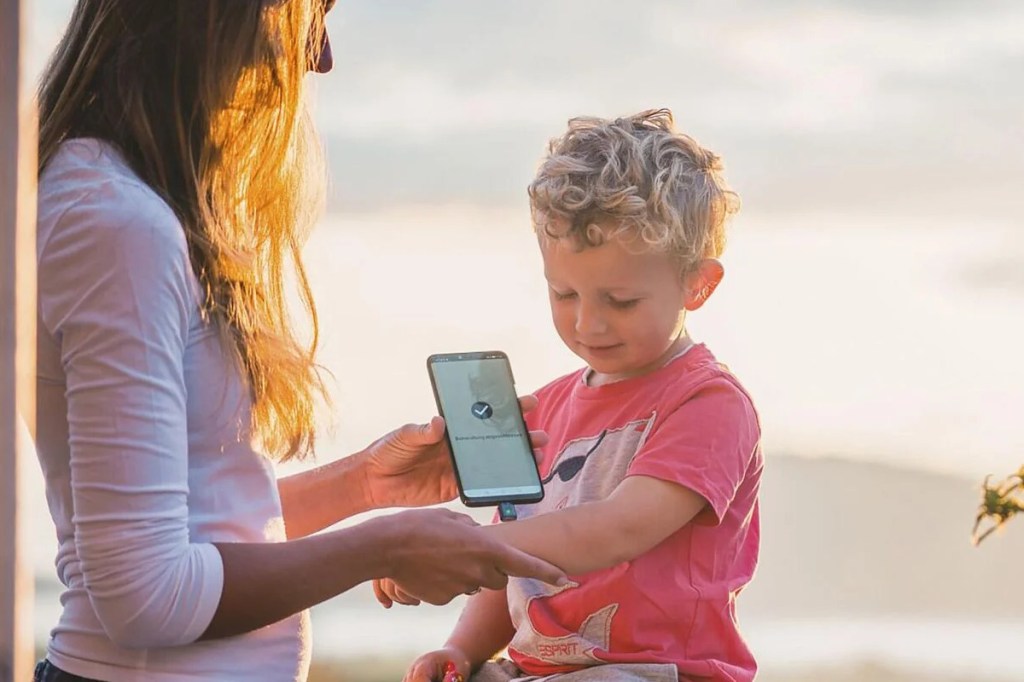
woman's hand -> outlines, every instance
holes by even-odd
[[[530,577],[552,584],[563,584],[567,578],[559,568],[499,541],[476,524],[469,516],[442,509],[407,511],[366,521],[382,539],[386,568],[382,577],[389,578],[400,587],[404,603],[426,602],[437,605],[445,604],[458,595],[475,593],[481,588],[496,590],[505,588],[509,576]]]
[[[444,648],[421,655],[411,664],[401,682],[440,682],[444,679],[445,667],[449,662],[453,663],[457,672],[461,675],[463,679],[468,680],[471,669],[470,663],[465,654],[457,648],[449,645]]]
[[[428,424],[408,424],[380,438],[366,449],[367,457],[364,468],[367,494],[372,508],[424,506],[452,500],[458,493],[444,436],[445,423],[441,417],[434,417]]]
[[[454,499],[458,492],[444,435],[444,419],[435,416],[428,424],[408,424],[377,440],[366,449],[365,476],[366,493],[372,507],[416,507],[441,503]],[[547,435],[541,431],[532,431],[530,437],[533,448],[539,448],[547,443]],[[520,405],[524,413],[537,406],[537,399],[533,395],[520,398]]]

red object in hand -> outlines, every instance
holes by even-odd
[[[444,667],[444,676],[442,682],[465,682],[464,678],[457,670],[455,663],[451,661],[447,661]]]

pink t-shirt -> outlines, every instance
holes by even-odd
[[[744,682],[754,679],[757,664],[738,630],[734,599],[752,578],[757,563],[759,540],[758,492],[763,462],[758,418],[749,396],[731,373],[700,344],[654,373],[598,387],[585,386],[582,371],[560,378],[537,392],[541,405],[527,415],[530,428],[544,428],[552,438],[543,452],[540,468],[546,486],[543,502],[518,508],[522,518],[607,497],[626,476],[644,475],[680,484],[702,495],[709,504],[696,518],[653,549],[631,561],[577,577],[568,588],[557,588],[529,579],[510,579],[508,590],[510,613],[517,630],[508,654],[522,670],[532,675],[550,675],[608,662],[675,664],[681,679]]]

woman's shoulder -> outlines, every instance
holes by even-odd
[[[38,295],[42,321],[53,332],[73,313],[88,314],[87,305],[99,306],[108,318],[118,310],[133,312],[132,301],[143,300],[154,310],[162,302],[187,319],[198,292],[191,269],[186,237],[179,220],[167,204],[138,178],[112,147],[95,140],[72,140],[64,143],[48,164],[40,178],[37,230]]]
[[[40,175],[38,193],[38,220],[40,233],[48,231],[67,213],[90,216],[96,226],[115,228],[142,224],[169,232],[169,236],[182,233],[180,222],[165,201],[138,177],[117,149],[108,143],[94,138],[75,138],[63,142]]]
[[[39,186],[41,201],[51,195],[72,189],[83,191],[102,189],[112,185],[123,190],[133,190],[158,198],[156,194],[138,177],[116,147],[105,141],[94,138],[72,138],[62,142],[40,175]]]
[[[141,180],[115,148],[106,142],[90,138],[77,138],[63,142],[40,176],[38,193],[37,244],[41,259],[50,242],[72,240],[84,247],[91,243],[100,249],[128,240],[140,248],[149,247],[173,254],[176,258],[188,253],[185,237],[180,221],[165,201]]]

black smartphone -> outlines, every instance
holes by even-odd
[[[534,503],[543,499],[543,488],[515,388],[510,362],[506,354],[500,351],[432,354],[426,362],[439,413],[446,421],[446,437],[451,454],[461,500],[467,507],[495,505],[503,502]]]

